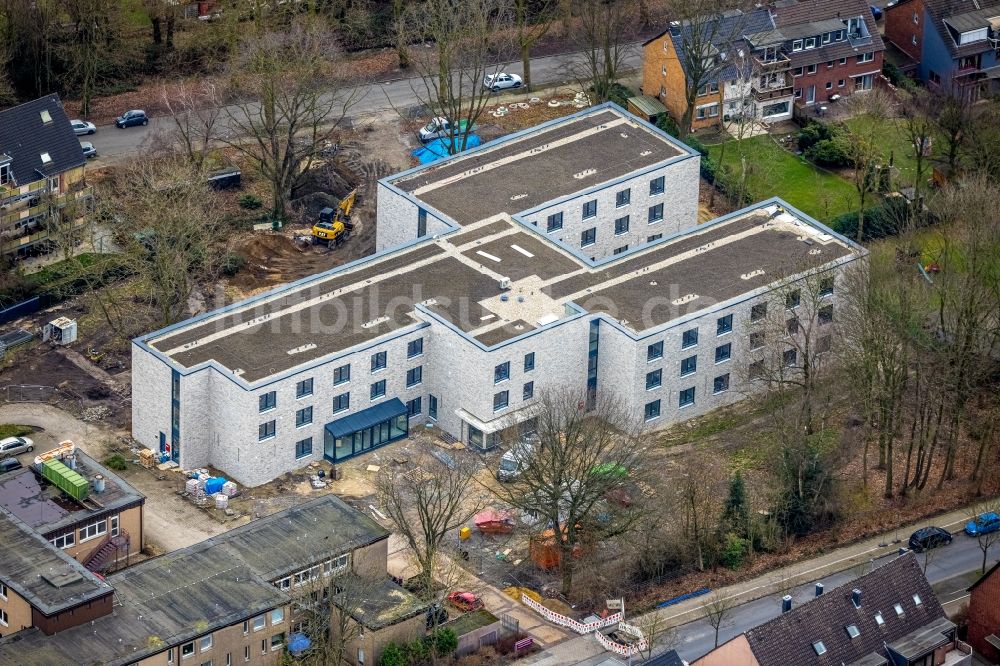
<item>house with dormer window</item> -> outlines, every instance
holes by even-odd
[[[885,10],[886,21],[885,38],[918,63],[916,70],[917,76],[932,90],[954,95],[971,102],[977,100],[986,93],[1000,91],[1000,0],[901,0]]]
[[[0,255],[16,254],[44,248],[46,244],[68,240],[81,223],[82,214],[90,204],[92,192],[85,179],[85,155],[57,94],[52,94],[0,112]]]

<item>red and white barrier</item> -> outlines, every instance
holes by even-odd
[[[521,601],[551,622],[564,626],[580,634],[588,634],[606,626],[620,623],[624,616],[620,611],[604,618],[585,623],[579,621],[551,610],[522,593]]]

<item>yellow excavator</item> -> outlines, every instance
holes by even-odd
[[[350,218],[356,198],[357,188],[346,195],[341,201],[336,209],[327,207],[320,211],[319,220],[312,228],[312,241],[314,245],[321,244],[337,247],[348,239],[354,226]]]

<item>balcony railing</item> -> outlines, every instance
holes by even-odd
[[[0,214],[0,230],[21,220],[45,214],[48,210],[50,205],[48,202],[42,202],[37,205],[19,208]],[[93,189],[90,185],[76,191],[63,193],[52,197],[51,205],[59,208],[63,207],[72,202],[92,197]]]
[[[766,101],[778,98],[791,96],[793,92],[793,86],[787,85],[788,86],[774,87],[770,87],[762,89],[754,88],[754,97],[759,101]]]
[[[47,183],[45,179],[41,179],[23,186],[15,186],[9,183],[0,185],[0,203],[7,199],[25,195],[47,189],[46,188]]]
[[[784,54],[779,53],[776,59],[767,61],[762,60],[757,56],[755,56],[755,61],[756,67],[759,71],[769,73],[777,71],[786,70],[790,68],[790,59]]]

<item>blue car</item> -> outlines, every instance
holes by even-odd
[[[987,512],[980,515],[967,523],[964,530],[967,535],[974,537],[1000,530],[1000,515],[994,512]]]

